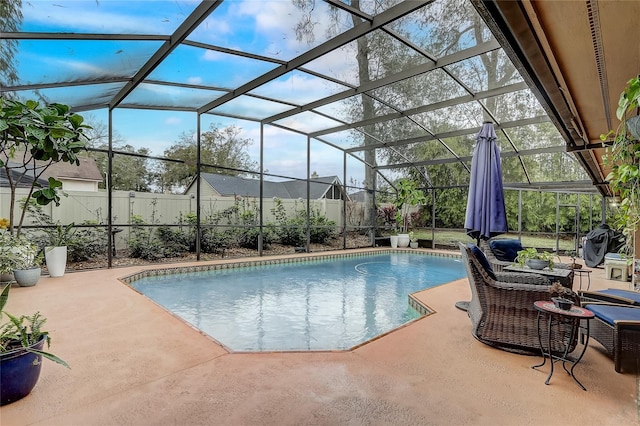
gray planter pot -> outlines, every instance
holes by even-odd
[[[537,259],[530,259],[526,261],[526,265],[532,269],[541,270],[549,266],[550,262],[548,261]]]
[[[13,273],[3,273],[1,274],[0,275],[0,283],[10,283],[14,281],[14,277]]]
[[[36,285],[40,277],[41,273],[41,268],[34,268],[23,270],[14,270],[14,274],[16,282],[22,287],[27,287]]]

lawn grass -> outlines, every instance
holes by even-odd
[[[435,230],[435,240],[436,244],[455,244],[459,241],[465,243],[476,241],[468,236],[464,231],[452,230]],[[521,241],[524,247],[533,247],[551,250],[555,250],[555,236],[522,235]],[[570,251],[575,249],[574,245],[575,241],[572,239],[560,239],[558,248],[562,251]],[[413,231],[421,239],[432,240],[432,234],[430,230]],[[519,237],[517,233],[501,234],[498,238],[511,238],[518,239]]]

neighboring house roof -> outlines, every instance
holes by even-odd
[[[250,179],[234,176],[206,173],[201,173],[202,178],[218,192],[222,196],[230,196],[237,195],[241,196],[260,197],[259,179]],[[280,182],[265,181],[263,183],[263,198],[270,198],[275,197],[286,199],[306,198],[306,181],[293,180]],[[310,199],[319,199],[325,196],[326,192],[335,184],[340,185],[339,179],[335,176],[316,177],[310,183]],[[189,188],[193,187],[192,183]]]
[[[53,163],[40,177],[38,181],[44,187],[48,186],[48,177],[54,177],[60,180],[77,180],[101,182],[103,179],[102,175],[94,159],[86,157],[80,157],[80,165],[71,164],[66,162],[62,162]],[[5,170],[3,168],[0,172],[0,187],[9,187]],[[33,179],[25,175],[18,184],[18,187],[30,187]],[[21,167],[17,167],[11,171],[13,178],[17,179],[20,173],[25,168]],[[19,165],[10,161],[9,164],[12,167]]]
[[[103,177],[94,159],[86,157],[79,157],[80,164],[79,165],[67,163],[68,162],[58,162],[51,165],[43,174],[42,178],[54,177],[57,179],[80,180],[101,182]]]
[[[12,176],[12,180],[17,183],[16,188],[30,188],[34,179],[27,175],[20,177],[20,171],[12,169],[10,172]],[[9,184],[5,168],[0,168],[0,187],[9,187]],[[48,186],[48,180],[40,178],[38,182],[40,186],[44,187]]]

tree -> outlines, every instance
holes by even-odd
[[[113,190],[127,190],[145,192],[150,192],[154,189],[158,189],[156,184],[158,179],[157,173],[153,172],[149,158],[144,158],[152,152],[147,148],[136,148],[125,141],[115,130],[112,135],[112,149],[116,152],[113,157],[111,182]],[[108,170],[108,154],[103,151],[108,150],[108,128],[103,122],[96,122],[87,134],[91,142],[89,147],[100,151],[95,151],[91,154],[99,168],[103,176],[107,176]],[[106,181],[99,186],[105,188]]]
[[[18,78],[14,56],[17,48],[18,40],[14,39],[3,39],[0,45],[0,86],[5,87],[9,86],[18,81]],[[4,0],[0,2],[0,31],[5,32],[17,32],[22,21],[22,0]]]
[[[87,139],[84,131],[88,129],[82,116],[70,112],[70,106],[55,103],[43,106],[34,101],[22,102],[0,98],[0,166],[3,170],[10,188],[9,229],[12,235],[16,228],[16,236],[20,235],[22,226],[28,207],[28,200],[33,197],[39,205],[47,205],[53,202],[58,206],[61,198],[56,190],[63,186],[60,181],[52,177],[48,177],[48,187],[42,187],[38,181],[46,170],[55,162],[64,162],[79,165],[78,153],[86,149]],[[20,218],[17,224],[14,220],[14,208],[16,201],[16,188],[22,184],[29,188],[27,199],[23,206]]]
[[[201,164],[216,168],[216,173],[237,176],[247,172],[257,170],[257,163],[252,160],[246,149],[252,144],[252,140],[240,138],[241,128],[237,126],[222,127],[218,124],[211,124],[209,130],[202,133],[201,138]],[[183,133],[177,142],[164,152],[165,158],[184,161],[184,163],[178,162],[166,162],[163,166],[161,177],[163,187],[173,189],[186,187],[197,173],[197,145],[195,135],[191,133]]]

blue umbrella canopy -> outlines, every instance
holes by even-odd
[[[500,150],[496,143],[497,138],[492,122],[485,122],[477,136],[477,141],[472,160],[470,181],[465,223],[465,228],[468,235],[477,240],[490,238],[508,231],[507,223],[500,156]]]

